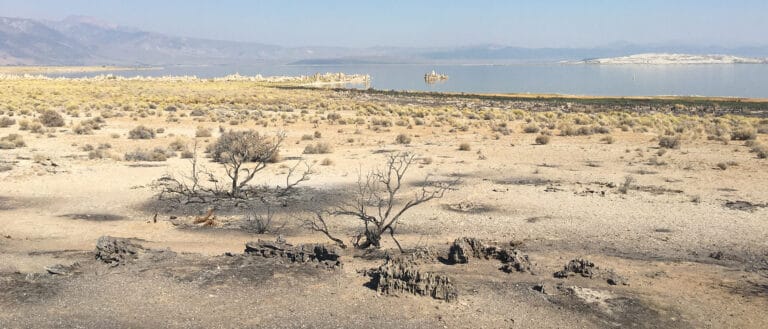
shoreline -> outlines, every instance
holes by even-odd
[[[245,81],[275,83],[277,88],[322,89],[346,90],[359,92],[411,96],[422,96],[501,99],[506,100],[538,100],[561,101],[618,101],[641,102],[673,102],[700,103],[704,102],[761,104],[768,103],[768,98],[757,97],[717,96],[650,95],[640,96],[575,95],[571,94],[543,93],[492,93],[404,90],[390,90],[366,88],[349,88],[342,86],[348,84],[359,84],[364,85],[370,82],[370,76],[363,74],[330,73],[298,76],[243,76],[236,73],[230,75],[214,78],[201,78],[194,76],[162,76],[158,77],[144,76],[128,77],[107,75],[90,77],[79,77],[75,78],[46,76],[45,74],[58,73],[75,73],[121,71],[139,71],[160,70],[164,67],[131,67],[109,66],[0,66],[0,80],[67,80],[78,81],[91,80],[95,81],[112,80],[143,81],[184,81],[188,80],[209,81]]]
[[[469,98],[481,98],[507,100],[539,100],[562,101],[572,100],[575,101],[606,101],[669,102],[676,101],[689,103],[713,102],[718,103],[731,103],[768,104],[768,98],[731,97],[727,96],[684,96],[668,95],[646,96],[612,96],[590,95],[578,95],[547,93],[536,94],[532,93],[478,93],[456,92],[446,92],[406,90],[359,89],[350,88],[332,88],[338,90],[345,90],[366,93],[388,94],[406,96],[425,96],[446,97]],[[314,89],[313,87],[307,86],[281,86],[278,88],[299,88]]]

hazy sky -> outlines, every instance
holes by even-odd
[[[250,41],[288,46],[310,45],[366,47],[373,46],[454,46],[494,43],[504,45],[532,47],[574,47],[606,45],[615,42],[648,43],[676,43],[725,46],[768,45],[768,0],[588,0],[510,1],[390,0],[386,1],[296,0],[220,0],[214,1],[174,0],[0,0],[0,16],[58,19],[71,15],[84,15],[97,17],[112,23],[175,35],[241,41]]]

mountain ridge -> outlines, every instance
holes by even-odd
[[[680,53],[697,55],[720,54],[747,57],[768,57],[768,46],[729,48],[713,46],[658,45],[637,45],[626,43],[608,46],[587,48],[529,48],[490,44],[456,47],[381,47],[355,48],[324,46],[316,47],[286,47],[254,42],[229,41],[175,36],[112,24],[95,18],[83,16],[71,16],[59,21],[49,21],[24,18],[0,17],[0,65],[110,65],[133,66],[189,65],[212,64],[254,64],[268,62],[319,65],[330,63],[342,65],[346,63],[370,64],[383,63],[489,63],[577,61],[586,59],[619,57],[645,53]]]

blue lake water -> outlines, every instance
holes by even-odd
[[[480,93],[551,93],[575,95],[614,96],[694,95],[768,98],[768,65],[758,64],[712,65],[608,65],[552,64],[484,65],[426,65],[422,64],[340,65],[321,65],[315,66],[266,64],[243,66],[174,66],[156,70],[111,72],[116,75],[131,76],[195,75],[202,78],[218,77],[235,73],[243,75],[311,75],[315,73],[336,72],[367,74],[372,77],[370,87],[387,90],[408,90]],[[447,81],[430,84],[424,82],[423,75],[431,70],[450,76]],[[70,74],[66,76],[90,76],[105,73]]]

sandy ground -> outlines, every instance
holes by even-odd
[[[298,123],[285,130],[289,137],[281,153],[289,166],[297,156],[309,161],[331,159],[332,165],[320,166],[302,191],[308,201],[318,190],[344,199],[360,173],[382,164],[385,151],[410,151],[432,159],[409,171],[409,189],[427,174],[462,178],[458,190],[408,212],[399,228],[400,241],[407,247],[430,246],[443,251],[457,237],[468,236],[503,242],[516,241],[535,265],[535,274],[502,273],[494,261],[479,261],[464,265],[430,265],[434,271],[449,275],[459,290],[459,300],[451,303],[413,295],[383,296],[364,286],[369,280],[358,271],[378,266],[383,260],[360,257],[361,251],[343,250],[344,268],[331,271],[263,261],[245,262],[222,254],[242,254],[246,241],[275,239],[276,234],[257,235],[226,224],[243,218],[238,212],[222,213],[213,229],[174,224],[171,217],[187,224],[194,216],[187,211],[157,206],[147,185],[165,173],[185,173],[190,161],[178,158],[143,165],[110,159],[88,160],[78,146],[110,142],[113,154],[121,154],[138,146],[167,145],[179,136],[194,136],[196,122],[169,125],[154,117],[140,123],[167,129],[153,140],[129,140],[123,136],[138,123],[118,117],[93,135],[57,134],[56,138],[39,137],[23,132],[28,147],[0,152],[4,160],[15,162],[14,169],[0,173],[0,328],[121,327],[227,328],[239,327],[292,328],[362,327],[425,328],[583,328],[627,326],[647,328],[765,328],[768,324],[768,209],[759,206],[768,202],[768,161],[756,158],[745,146],[703,140],[688,142],[680,149],[663,154],[664,166],[647,163],[658,150],[653,133],[614,132],[615,144],[600,143],[600,136],[554,137],[548,145],[534,145],[535,135],[516,132],[496,139],[481,129],[448,134],[445,128],[419,126],[355,134],[354,126]],[[147,248],[169,248],[179,254],[171,259],[110,267],[93,259],[92,249],[101,235],[134,238]],[[586,258],[627,278],[630,285],[609,286],[604,280],[581,278],[556,279],[551,275],[573,258]],[[301,228],[289,206],[275,216],[285,226],[279,233],[291,243],[328,242],[323,236]],[[304,155],[301,136],[318,131],[334,148],[331,154]],[[281,184],[286,169],[273,163],[253,183]],[[332,227],[346,242],[360,228],[354,220],[337,218]],[[46,265],[80,263],[76,274],[61,276],[44,274]],[[625,195],[616,189],[629,174],[637,181]],[[404,131],[415,137],[410,145],[394,144],[395,136]],[[725,204],[741,200],[757,206],[749,209],[732,209]],[[540,282],[553,288],[547,294],[531,289]],[[738,164],[721,171],[716,164],[731,160]],[[471,144],[471,151],[457,150],[462,141]],[[383,248],[394,251],[395,245],[386,237]],[[15,128],[0,128],[0,135],[17,132]],[[258,128],[247,123],[236,128]],[[204,158],[207,167],[219,168]]]

